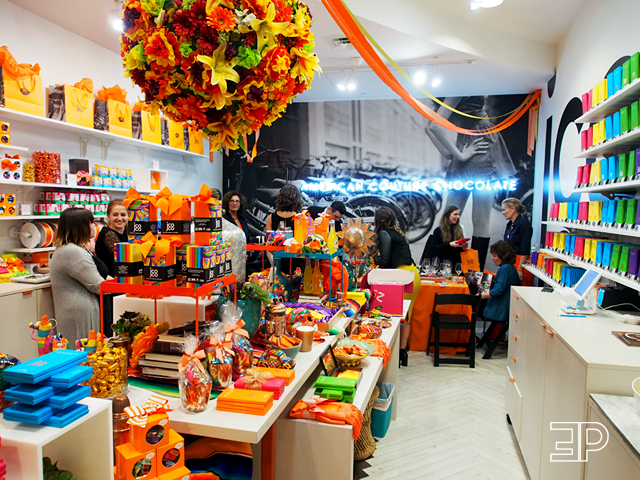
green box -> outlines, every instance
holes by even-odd
[[[630,83],[640,76],[640,52],[636,52],[631,56],[630,60]]]
[[[627,168],[627,177],[633,178],[636,174],[636,150],[632,150],[628,153]]]
[[[636,101],[630,105],[629,122],[630,129],[634,129],[638,127],[639,125],[639,103],[640,102]]]
[[[631,79],[630,74],[630,60],[627,61],[622,64],[622,88],[623,88],[628,85],[629,85]]]
[[[627,164],[628,154],[626,153],[618,155],[618,178],[622,178],[622,179],[626,178],[628,171],[628,166]]]
[[[610,268],[614,269],[618,269],[619,266],[621,249],[622,245],[620,244],[614,244],[612,250],[610,266]]]
[[[625,224],[631,226],[635,225],[638,203],[638,199],[628,199],[627,202],[626,215]]]
[[[621,133],[626,133],[629,129],[629,108],[630,107],[626,106],[620,110],[620,117]]]
[[[624,224],[626,216],[627,200],[625,199],[620,199],[617,204],[616,213],[616,224]]]
[[[630,251],[630,245],[623,245],[621,248],[620,254],[620,258],[618,266],[618,270],[621,272],[627,272],[628,268]]]

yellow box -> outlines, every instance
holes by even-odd
[[[183,437],[170,428],[169,433],[169,444],[157,448],[157,474],[159,477],[178,470],[182,467],[184,467],[184,441]]]
[[[177,470],[170,473],[165,474],[158,477],[157,480],[189,480],[191,477],[191,473],[186,467],[182,467]]]
[[[156,477],[156,463],[157,457],[155,448],[141,452],[136,449],[132,443],[127,443],[116,447],[116,472],[115,476],[116,480],[129,480],[146,479],[151,480]]]
[[[156,449],[169,444],[170,430],[168,416],[165,412],[161,414],[150,414],[147,419],[147,424],[143,427],[135,425],[130,425],[130,441],[138,451],[148,451],[151,449]]]

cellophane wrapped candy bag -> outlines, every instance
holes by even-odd
[[[225,334],[225,341],[231,341],[232,349],[234,353],[233,366],[233,374],[234,380],[245,375],[247,371],[253,367],[253,349],[250,342],[248,332],[241,328],[245,325],[242,319],[242,309],[229,302],[221,306],[221,316],[223,327]]]
[[[212,383],[212,388],[218,390],[222,390],[228,387],[232,384],[233,360],[234,356],[231,342],[226,342],[224,329],[221,322],[215,322],[210,329],[210,336],[209,345],[207,348],[208,368]]]
[[[212,384],[211,378],[202,363],[202,359],[206,358],[206,354],[204,350],[196,351],[198,344],[196,337],[192,335],[185,337],[184,348],[184,353],[179,364],[179,380],[178,382],[181,402],[184,409],[190,412],[196,413],[204,411],[207,407],[209,401]]]

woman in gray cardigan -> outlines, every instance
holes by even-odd
[[[57,247],[50,261],[50,272],[56,321],[58,330],[69,342],[70,346],[74,346],[77,339],[87,338],[90,330],[99,331],[100,325],[100,308],[97,294],[103,279],[96,266],[88,249],[91,239],[91,226],[93,222],[93,214],[84,208],[70,208],[61,213],[55,245]]]

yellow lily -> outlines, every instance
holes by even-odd
[[[230,62],[226,62],[225,55],[226,43],[222,43],[213,53],[213,57],[209,57],[204,55],[198,55],[196,59],[208,66],[211,70],[211,85],[219,85],[222,93],[227,93],[227,80],[228,80],[238,83],[240,78],[237,72],[233,69],[236,61],[232,59]]]
[[[272,47],[275,46],[275,36],[280,35],[286,29],[290,22],[274,22],[276,13],[275,4],[271,2],[268,8],[267,13],[264,19],[253,19],[249,22],[251,29],[250,29],[244,25],[239,25],[238,28],[241,33],[248,33],[252,28],[257,34],[258,51],[261,52],[264,46]]]
[[[209,109],[214,103],[217,110],[221,110],[223,108],[232,104],[233,95],[225,92],[219,91],[215,91],[217,92],[210,94],[211,100],[203,106]]]
[[[291,75],[301,79],[306,83],[310,83],[314,76],[314,70],[322,73],[322,70],[318,63],[319,63],[319,59],[315,53],[309,54],[304,51],[297,48],[292,48],[290,52],[296,56],[296,62],[291,71]]]
[[[238,148],[236,141],[240,134],[236,126],[239,119],[238,115],[231,118],[227,117],[223,121],[211,123],[207,126],[207,129],[213,132],[211,135],[211,149],[216,150],[222,146],[234,150]]]
[[[232,0],[207,0],[206,7],[206,12],[208,16],[213,10],[213,8],[219,5],[221,5],[230,8],[232,11],[235,10],[235,6]]]

